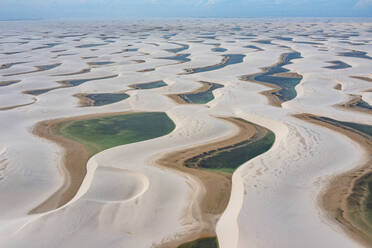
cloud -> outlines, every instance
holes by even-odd
[[[217,0],[207,0],[206,5],[212,5],[218,3],[216,2],[220,2]]]
[[[355,5],[355,7],[367,7],[372,6],[372,0],[359,0]]]
[[[193,3],[197,6],[207,6],[214,5],[221,2],[221,0],[199,0],[197,1],[193,1],[196,3]],[[192,2],[191,0],[190,2]]]
[[[311,16],[315,15],[320,16],[372,16],[372,0],[0,0],[0,18],[11,16],[15,18],[22,18],[27,15],[29,16],[52,17],[67,17],[71,16],[82,17],[94,17],[105,16],[110,17],[115,15],[119,17],[124,16],[139,16],[143,17],[162,16],[174,16],[187,17],[191,16],[226,17],[286,16]]]

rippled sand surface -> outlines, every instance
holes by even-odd
[[[0,217],[0,247],[49,247],[123,247],[130,248],[173,247],[200,238],[217,236],[220,248],[357,247],[372,246],[368,239],[355,230],[356,225],[340,221],[334,209],[348,210],[345,204],[348,190],[354,186],[349,179],[340,185],[342,192],[335,197],[327,197],[340,176],[362,174],[371,171],[371,136],[350,127],[343,131],[339,123],[372,124],[372,73],[371,68],[372,46],[372,24],[369,20],[327,19],[210,19],[67,22],[0,22]],[[38,136],[35,127],[40,123],[51,120],[78,119],[84,116],[106,116],[126,112],[163,112],[176,124],[173,131],[160,137],[112,147],[89,157],[76,191],[63,203],[33,211],[62,188],[71,184],[65,164],[66,148],[54,140]],[[175,159],[175,166],[158,163],[171,154],[183,155],[179,151],[207,152],[211,149],[226,148],[226,140],[235,145],[243,137],[253,138],[252,126],[244,128],[231,121],[239,119],[271,131],[275,134],[275,141],[270,149],[244,162],[231,174],[225,171],[219,172],[231,189],[228,199],[215,202],[227,205],[222,212],[205,213],[203,199],[212,199],[209,178],[201,176],[212,172],[198,167],[192,172],[177,167],[180,160]],[[104,96],[104,101],[94,103],[96,97],[86,96]],[[287,61],[288,54],[296,54],[295,58]],[[107,99],[111,96],[126,96],[121,98]]]

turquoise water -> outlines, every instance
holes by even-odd
[[[2,64],[0,67],[0,69],[7,69],[15,65],[27,63],[28,62],[13,62],[15,63],[10,63]]]
[[[337,70],[335,69],[343,69],[350,68],[352,67],[348,64],[342,61],[329,61],[328,63],[334,64],[330,66],[326,66],[325,68]]]
[[[22,80],[9,80],[11,81],[6,81],[0,82],[0,87],[3,87],[11,85],[17,83],[18,83]]]
[[[189,54],[179,54],[179,55],[168,57],[163,57],[160,59],[176,60],[176,61],[187,62],[191,61],[191,59],[187,58],[191,55]]]
[[[361,124],[352,122],[348,122],[340,121],[333,119],[325,117],[319,117],[320,120],[330,123],[336,126],[341,126],[337,124],[339,124],[353,129],[362,133],[370,138],[372,137],[372,125]]]
[[[59,81],[59,83],[64,83],[68,87],[73,87],[78,86],[86,82],[90,81],[106,79],[113,78],[117,76],[118,75],[113,75],[111,76],[101,77],[97,78],[83,79],[78,79]],[[40,89],[27,91],[27,94],[36,95],[40,95],[50,91],[53,90],[64,87],[66,87],[66,86],[59,86],[61,87],[56,87],[44,89]]]
[[[199,68],[193,68],[191,72],[187,73],[189,74],[193,74],[203,72],[211,71],[220,69],[226,67],[226,66],[235,64],[242,63],[245,56],[246,55],[240,54],[229,54],[227,55],[223,55],[226,59],[227,57],[227,61],[221,64],[210,66]]]
[[[357,106],[365,109],[372,110],[372,106],[366,102],[362,100],[361,100],[355,105]]]
[[[258,40],[254,41],[254,42],[262,44],[272,44],[271,41],[272,40]]]
[[[105,79],[110,78],[112,77],[101,77],[99,78],[83,79],[70,80],[62,81],[66,84],[70,85],[71,87],[78,86],[86,82],[91,81]]]
[[[34,50],[45,49],[52,48],[60,44],[63,44],[61,43],[50,43],[46,44],[43,46],[31,49]]]
[[[263,51],[263,49],[259,47],[252,45],[246,45],[248,46],[244,46],[244,48],[256,49],[258,51]]]
[[[100,94],[90,94],[85,96],[85,97],[94,101],[94,106],[101,106],[110,104],[118,102],[126,99],[129,98],[129,95],[124,93],[102,93]]]
[[[281,88],[279,91],[272,93],[275,95],[283,102],[288,101],[294,99],[297,95],[297,91],[296,93],[295,86],[301,82],[302,78],[298,78],[282,77],[273,76],[273,74],[289,72],[289,70],[282,67],[292,63],[291,60],[302,58],[300,53],[296,52],[292,52],[284,55],[283,62],[276,65],[272,67],[267,68],[267,72],[262,73],[254,77],[254,80],[261,82],[273,84],[278,86]]]
[[[225,52],[228,50],[225,48],[218,47],[216,48],[211,49],[215,52]]]
[[[54,89],[55,88],[49,88],[51,89],[46,89],[32,90],[25,92],[28,94],[38,96],[36,95],[40,95],[50,91]]]
[[[274,36],[271,38],[279,39],[277,40],[291,41],[294,39],[290,37],[280,36]]]
[[[115,62],[106,61],[104,62],[90,62],[87,64],[94,65],[107,65],[112,64]]]
[[[359,51],[353,50],[355,51],[347,52],[339,53],[340,56],[350,57],[361,58],[368,59],[372,60],[372,57],[368,56],[367,53],[368,52]]]
[[[106,45],[108,43],[103,43],[101,44],[87,44],[76,46],[76,48],[89,48],[93,47],[102,46]]]
[[[185,102],[195,104],[204,104],[214,99],[214,96],[212,92],[216,89],[224,87],[223,85],[214,83],[211,83],[212,85],[208,91],[196,93],[186,94],[179,94],[179,95]]]
[[[161,80],[162,81],[157,81],[148,83],[138,84],[134,85],[135,89],[149,89],[163,87],[168,85],[163,81]]]
[[[175,43],[171,43],[174,44],[181,46],[180,48],[166,49],[166,51],[174,53],[179,53],[185,50],[189,49],[189,45],[185,44]]]
[[[55,68],[61,65],[60,63],[56,64],[48,65],[37,66],[38,68],[44,71],[46,70],[50,70]]]
[[[186,160],[185,165],[186,167],[195,168],[195,167],[207,169],[222,170],[226,172],[232,172],[244,163],[257,156],[269,150],[272,146],[275,140],[275,136],[273,132],[269,130],[262,127],[257,127],[258,132],[251,138],[229,146],[218,148],[215,150],[208,151]]]

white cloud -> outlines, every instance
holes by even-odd
[[[355,7],[361,7],[372,6],[372,0],[360,0],[356,3]]]
[[[216,0],[207,0],[206,4],[208,5],[212,5],[217,3],[218,2],[220,1]]]
[[[223,0],[198,0],[200,1],[195,1],[195,5],[198,6],[203,6],[214,5],[221,2]]]

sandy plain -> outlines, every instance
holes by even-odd
[[[350,173],[369,160],[368,148],[339,132],[292,116],[306,113],[340,120],[372,125],[372,117],[368,112],[335,106],[349,102],[351,94],[359,96],[368,104],[372,104],[370,60],[364,58],[340,56],[340,53],[355,50],[371,53],[371,23],[366,20],[333,20],[328,24],[321,19],[263,20],[208,20],[190,19],[171,23],[160,20],[151,22],[115,21],[105,23],[87,22],[36,22],[1,22],[0,47],[0,82],[17,81],[13,84],[0,83],[0,195],[4,200],[0,206],[0,247],[7,247],[144,247],[171,247],[189,239],[191,234],[198,236],[216,234],[221,247],[368,247],[332,216],[320,200],[338,177]],[[92,115],[105,115],[129,111],[165,111],[177,126],[170,134],[151,140],[110,148],[87,159],[82,151],[76,156],[87,164],[73,173],[81,178],[65,202],[29,214],[67,183],[64,156],[70,156],[64,147],[35,135],[33,130],[46,121]],[[237,125],[218,117],[240,118],[272,130],[276,137],[273,147],[267,152],[241,165],[231,177],[230,196],[217,206],[219,219],[208,228],[198,206],[207,190],[201,179],[206,172],[189,173],[187,169],[174,170],[175,162],[164,167],[160,161],[167,155],[228,140],[239,133]],[[275,75],[282,77],[303,77],[295,88],[297,95],[292,101],[274,103],[265,94],[272,86],[240,78],[245,75],[254,75],[279,61],[282,55],[292,51],[300,52],[302,57],[285,66],[291,73]],[[200,91],[200,81],[217,83],[224,86],[213,91],[214,99],[206,104],[179,104],[167,96]],[[76,94],[125,92],[131,97],[109,105],[81,107]],[[220,64],[223,54],[245,54],[242,62],[214,70],[191,74],[183,73],[194,69]],[[180,48],[174,42],[190,46],[183,53],[189,53],[190,62],[180,63],[160,58],[175,56],[168,49]],[[131,85],[161,80],[168,86],[151,89],[136,89],[128,91]],[[328,69],[329,61],[344,61],[352,67],[342,69]],[[66,88],[60,82],[98,78]],[[24,94],[38,89],[53,89],[38,95]],[[89,63],[110,61],[114,63],[89,67]],[[213,51],[217,44],[228,50],[222,53]],[[53,68],[42,71],[42,66],[59,64]],[[214,33],[214,38],[204,38],[203,33]],[[273,38],[288,35],[292,40]]]

